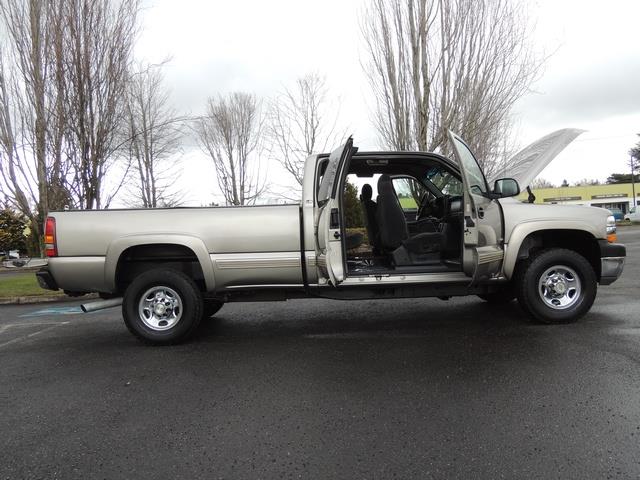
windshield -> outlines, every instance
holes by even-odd
[[[459,178],[449,171],[440,166],[433,166],[426,171],[425,180],[432,184],[441,194],[454,196],[458,195],[462,195],[463,192],[462,183]]]

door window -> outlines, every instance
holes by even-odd
[[[326,171],[329,161],[328,157],[323,159],[319,160],[317,167],[316,180],[316,184],[315,188],[316,192],[316,198],[319,199],[320,191],[320,187]]]
[[[458,160],[461,164],[462,169],[468,182],[468,187],[470,192],[479,195],[486,194],[488,190],[487,184],[483,173],[472,153],[463,141],[458,136],[453,136],[457,148]]]
[[[346,162],[357,149],[353,149],[353,141],[350,136],[346,143],[332,152],[329,157],[328,163],[323,176],[320,181],[317,200],[319,205],[323,205],[331,198],[335,198],[337,177],[339,168]]]
[[[392,180],[400,205],[405,212],[416,212],[419,206],[421,199],[426,192],[425,187],[420,184],[416,179],[408,177],[399,177]]]

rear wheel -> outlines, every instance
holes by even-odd
[[[144,273],[135,278],[126,290],[123,300],[122,312],[125,324],[131,333],[146,343],[162,345],[178,343],[187,339],[196,329],[201,319],[203,308],[202,296],[197,286],[192,279],[180,272],[168,269],[156,269]]]
[[[595,299],[597,291],[597,281],[595,273],[590,263],[581,255],[571,250],[555,248],[542,251],[536,255],[525,265],[521,267],[516,283],[518,300],[523,309],[535,319],[543,323],[570,323],[577,320],[589,311]]]

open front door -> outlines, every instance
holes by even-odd
[[[492,198],[484,175],[474,156],[464,141],[450,130],[449,135],[460,166],[464,188],[464,230],[463,271],[472,278],[472,283],[488,278],[500,272],[504,255],[503,244],[503,220],[500,206],[496,200]]]
[[[350,136],[346,143],[332,152],[329,157],[328,163],[320,181],[317,197],[317,207],[315,216],[316,260],[318,268],[318,277],[320,281],[327,281],[336,286],[345,279],[344,260],[342,214],[340,210],[341,192],[341,181],[348,166],[351,158],[357,149],[353,147],[353,141]]]

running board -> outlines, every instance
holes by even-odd
[[[377,285],[393,285],[398,284],[402,285],[413,284],[440,283],[471,283],[471,278],[461,272],[447,272],[445,273],[415,274],[381,274],[379,275],[373,274],[365,276],[348,276],[344,281],[339,284],[342,286]]]

